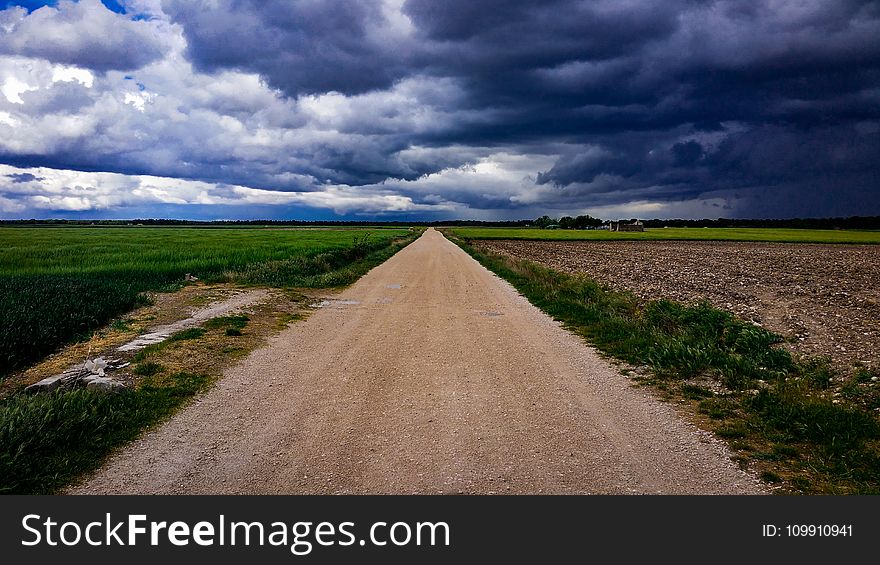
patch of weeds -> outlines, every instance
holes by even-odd
[[[820,390],[825,390],[830,386],[834,373],[830,358],[826,357],[815,357],[801,361],[799,368],[802,376],[809,382],[811,386]]]
[[[877,438],[880,433],[880,425],[874,416],[854,407],[834,403],[829,399],[813,394],[799,382],[781,381],[773,389],[763,390],[746,402],[754,414],[760,416],[760,421],[763,425],[784,433],[795,440],[808,441],[838,452],[858,447],[863,440]]]
[[[745,441],[741,440],[731,440],[730,443],[730,448],[739,451],[746,451],[750,452],[754,450],[754,447],[749,443]]]
[[[138,364],[134,367],[133,372],[136,375],[144,377],[151,377],[165,370],[164,366],[158,363],[150,361],[146,361]]]
[[[250,350],[244,347],[229,346],[221,349],[221,352],[225,355],[234,360],[241,359],[245,357],[249,354]]]
[[[773,455],[778,459],[797,459],[800,454],[797,448],[789,445],[781,444],[777,444],[773,446],[772,451]]]
[[[840,394],[846,398],[852,400],[858,399],[863,394],[861,383],[854,377],[847,380],[840,388]]]
[[[704,398],[710,398],[714,396],[712,391],[704,387],[688,384],[684,384],[679,388],[679,392],[686,398],[696,400]]]
[[[734,423],[718,427],[715,431],[717,436],[727,439],[740,439],[744,438],[748,435],[748,431],[745,427],[738,423]]]
[[[162,350],[169,344],[167,340],[156,344],[152,344],[145,347],[139,351],[134,355],[133,360],[136,364],[145,360],[150,356]]]
[[[857,367],[852,375],[840,388],[840,393],[844,398],[853,403],[861,406],[868,410],[875,410],[880,407],[880,383],[877,383],[877,374],[866,368],[862,367]]]
[[[740,468],[744,470],[747,469],[750,461],[749,457],[742,455],[735,455],[731,457],[731,460],[737,463]]]
[[[764,471],[760,474],[760,478],[764,481],[770,483],[779,483],[783,480],[777,473],[770,471]]]
[[[241,336],[243,335],[241,331],[241,330],[234,328],[228,328],[224,331],[226,336],[234,337]]]
[[[869,369],[863,366],[857,366],[852,376],[852,380],[857,383],[867,383],[872,382],[873,379],[878,376],[878,375],[873,372]]]
[[[231,316],[217,317],[206,321],[203,325],[204,328],[209,329],[219,329],[228,328],[240,330],[244,328],[251,319],[245,315],[235,315]]]
[[[300,304],[304,303],[310,300],[308,296],[294,289],[287,288],[282,291],[287,298],[291,301],[295,303]]]
[[[283,329],[287,327],[291,324],[305,319],[305,315],[301,313],[297,312],[298,313],[290,313],[284,314],[278,317],[277,321],[278,327]]]
[[[698,403],[698,412],[708,415],[711,419],[722,420],[735,415],[735,402],[729,399],[717,398],[709,398]]]
[[[810,490],[812,485],[810,480],[804,477],[800,476],[795,476],[790,479],[790,482],[793,487],[799,491],[806,492]]]
[[[131,325],[131,320],[121,319],[117,319],[110,326],[112,330],[123,332],[128,332],[133,331],[133,327]]]
[[[197,339],[203,336],[206,332],[206,330],[202,328],[189,328],[177,332],[172,335],[165,341],[172,342]]]

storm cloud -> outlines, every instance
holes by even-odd
[[[191,194],[192,182],[208,183],[216,206],[248,205],[218,191],[230,185],[278,194],[277,205],[293,202],[346,214],[397,214],[408,217],[516,218],[549,213],[637,216],[775,217],[880,214],[880,2],[850,1],[713,0],[484,1],[378,0],[374,1],[138,0],[120,3],[122,14],[95,0],[63,1],[31,11],[15,5],[0,12],[0,160],[13,169],[8,175],[40,175],[44,186],[0,178],[0,196],[8,215],[25,213],[41,190],[124,212],[130,197],[93,202],[52,180],[53,171],[84,171],[179,180],[181,193]],[[342,194],[347,204],[333,207]]]

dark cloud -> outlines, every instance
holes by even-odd
[[[10,179],[12,183],[18,184],[45,180],[41,177],[38,177],[30,173],[16,173],[4,175]]]
[[[694,200],[741,215],[777,215],[880,214],[880,2],[851,0],[780,2],[761,0],[580,1],[576,0],[425,0],[354,2],[343,0],[163,0],[164,15],[184,35],[187,59],[209,76],[199,91],[165,103],[174,119],[153,119],[144,107],[121,122],[138,134],[120,142],[117,122],[96,119],[87,144],[72,135],[47,145],[33,141],[2,154],[3,162],[22,165],[64,165],[83,169],[146,173],[286,190],[318,190],[331,183],[365,187],[382,184],[423,204],[447,199],[478,210],[587,208],[641,202],[677,203]],[[0,50],[101,69],[137,67],[163,52],[147,25],[101,8],[97,0],[83,0],[25,14],[8,9],[5,18],[23,22],[40,14],[57,34],[52,41],[21,23],[0,45]],[[100,102],[80,84],[71,82],[19,95],[29,108],[60,115]],[[497,183],[481,190],[459,171],[497,154],[528,156],[529,167],[508,159]],[[279,96],[252,95],[247,84],[224,87],[229,70],[258,74]],[[116,30],[98,46],[100,34],[72,33],[68,42],[57,41],[72,29],[93,26]]]
[[[293,95],[334,91],[349,94],[387,87],[410,71],[404,65],[406,57],[396,46],[376,32],[384,20],[378,3],[326,0],[318,1],[260,0],[197,2],[186,0],[171,0],[164,3],[165,10],[184,27],[190,56],[201,69],[239,68],[259,72],[273,85]]]

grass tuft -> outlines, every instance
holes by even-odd
[[[207,321],[202,326],[207,329],[217,329],[232,328],[240,330],[244,328],[250,320],[248,316],[244,315],[233,315],[214,318]]]
[[[173,342],[180,341],[197,339],[203,336],[206,332],[206,330],[202,328],[188,328],[177,332],[168,337],[167,342]]]
[[[140,363],[134,367],[133,372],[136,375],[144,377],[151,377],[164,371],[164,366],[156,362],[148,361]]]

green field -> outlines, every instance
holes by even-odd
[[[468,239],[572,240],[696,240],[817,243],[880,244],[880,231],[825,230],[766,228],[661,228],[649,229],[644,232],[612,232],[605,230],[551,230],[536,228],[494,228],[468,227],[466,228],[451,228],[456,235]]]
[[[394,239],[408,235],[407,229],[222,229],[133,227],[123,228],[100,227],[28,228],[0,228],[0,378],[21,368],[73,340],[84,338],[92,331],[142,302],[144,291],[171,290],[181,284],[187,272],[203,280],[286,287],[328,287],[349,284],[365,271],[352,267],[374,255],[388,252]]]

